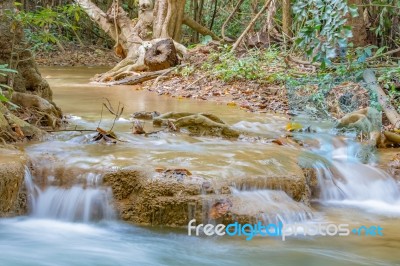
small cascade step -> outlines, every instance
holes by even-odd
[[[34,183],[32,176],[28,168],[25,170],[25,184],[29,198],[29,202],[31,209],[31,216],[41,218],[47,218],[75,222],[89,222],[103,220],[109,220],[115,218],[115,212],[112,205],[112,193],[110,188],[106,188],[99,186],[101,178],[98,174],[88,173],[86,177],[86,182],[85,187],[82,185],[75,185],[69,188],[65,188],[53,186],[49,186],[42,190]]]

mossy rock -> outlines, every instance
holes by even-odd
[[[201,136],[215,136],[229,138],[239,138],[240,132],[232,128],[219,118],[213,114],[205,113],[200,113],[178,112],[180,113],[172,112],[162,114],[162,115],[153,119],[153,126],[164,126],[168,125],[168,121],[172,121],[177,128],[186,128],[192,135]]]

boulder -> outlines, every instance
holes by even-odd
[[[253,221],[266,212],[270,215],[280,210],[267,210],[265,205],[261,204],[254,206],[253,201],[241,196],[241,193],[237,193],[231,189],[234,185],[238,190],[253,187],[275,190],[289,199],[292,205],[300,205],[299,209],[307,208],[310,194],[306,179],[300,167],[295,175],[286,177],[270,176],[253,178],[229,179],[209,178],[198,176],[187,171],[175,171],[173,175],[169,171],[159,172],[148,172],[134,168],[126,168],[106,173],[103,178],[103,185],[111,187],[116,208],[120,218],[125,221],[137,224],[176,226],[186,226],[190,220],[196,219],[197,223],[211,221],[228,224],[233,221]]]
[[[164,126],[168,125],[168,122],[172,122],[176,128],[184,128],[188,130],[191,135],[202,136],[214,136],[228,138],[238,138],[241,133],[232,128],[219,118],[213,114],[205,113],[190,113],[184,112],[180,113],[170,112],[161,115],[153,119],[153,125],[158,126]]]

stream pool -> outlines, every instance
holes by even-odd
[[[73,222],[46,217],[30,216],[0,219],[0,265],[14,266],[25,265],[219,265],[300,265],[308,266],[353,265],[400,265],[400,203],[362,200],[352,204],[341,201],[313,202],[312,206],[316,219],[329,222],[371,226],[378,225],[383,228],[384,236],[338,236],[292,237],[283,242],[280,238],[257,237],[247,242],[244,237],[200,237],[188,236],[186,229],[177,229],[165,227],[149,227],[133,225],[111,220],[96,222]],[[123,138],[129,140],[129,144],[117,146],[107,145],[82,145],[81,140],[86,137],[76,133],[65,132],[44,143],[33,143],[25,148],[31,158],[39,158],[36,163],[41,164],[40,155],[47,152],[54,155],[66,165],[74,165],[94,171],[110,167],[121,167],[133,165],[145,165],[152,168],[169,166],[186,167],[192,172],[206,176],[226,178],[233,174],[237,176],[288,173],[299,169],[290,169],[286,162],[296,159],[298,152],[295,148],[275,145],[261,145],[242,141],[236,142],[199,137],[168,136],[168,139],[146,138],[130,134],[129,114],[141,110],[165,112],[172,111],[211,112],[236,127],[267,138],[279,134],[288,121],[284,116],[269,114],[253,114],[221,104],[185,99],[175,99],[150,93],[131,86],[106,87],[88,84],[90,77],[105,70],[97,68],[43,68],[41,73],[49,82],[53,91],[53,99],[65,114],[71,114],[71,122],[81,128],[96,128],[100,117],[102,101],[107,98],[113,103],[122,102],[125,106],[124,118],[117,122],[115,130]],[[112,118],[104,113],[101,126],[106,128],[112,124]],[[44,168],[49,163],[42,162]],[[145,124],[146,129],[153,126]],[[283,203],[281,209],[288,206]]]

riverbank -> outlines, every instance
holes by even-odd
[[[304,107],[304,101],[310,94],[315,94],[312,105],[323,105],[323,98],[328,98],[327,109],[333,117],[340,118],[347,110],[339,110],[343,108],[338,102],[347,101],[357,105],[350,108],[363,108],[374,104],[371,93],[359,83],[355,81],[358,73],[347,73],[342,82],[337,84],[330,92],[323,87],[318,87],[318,83],[323,86],[323,80],[333,74],[332,78],[338,73],[328,72],[317,79],[317,70],[315,66],[287,57],[277,48],[271,47],[267,49],[251,51],[238,55],[233,55],[222,47],[212,44],[206,45],[199,45],[189,50],[176,70],[134,87],[136,89],[145,89],[159,94],[182,99],[189,98],[204,101],[214,101],[228,106],[241,108],[246,111],[263,113],[272,112],[284,114],[290,114]],[[52,51],[45,53],[40,53],[36,56],[39,66],[87,66],[94,67],[103,66],[109,68],[113,67],[120,59],[116,57],[112,49],[103,49],[95,46],[89,47],[67,46],[67,52]],[[395,90],[399,83],[394,79],[393,88],[389,83],[388,72],[383,72],[380,84],[388,95],[393,105],[400,110],[398,95]],[[389,126],[388,122],[383,115],[384,125]],[[288,85],[288,81],[298,83],[297,85]],[[295,93],[298,99],[293,98],[289,93]]]
[[[120,60],[114,53],[112,49],[106,49],[100,46],[94,46],[96,45],[82,47],[78,45],[74,44],[69,44],[64,47],[65,51],[61,51],[56,47],[53,48],[53,50],[45,51],[40,51],[35,54],[35,59],[37,63],[40,67],[53,67],[62,66],[66,67],[71,66],[104,67],[111,67],[116,65]]]

